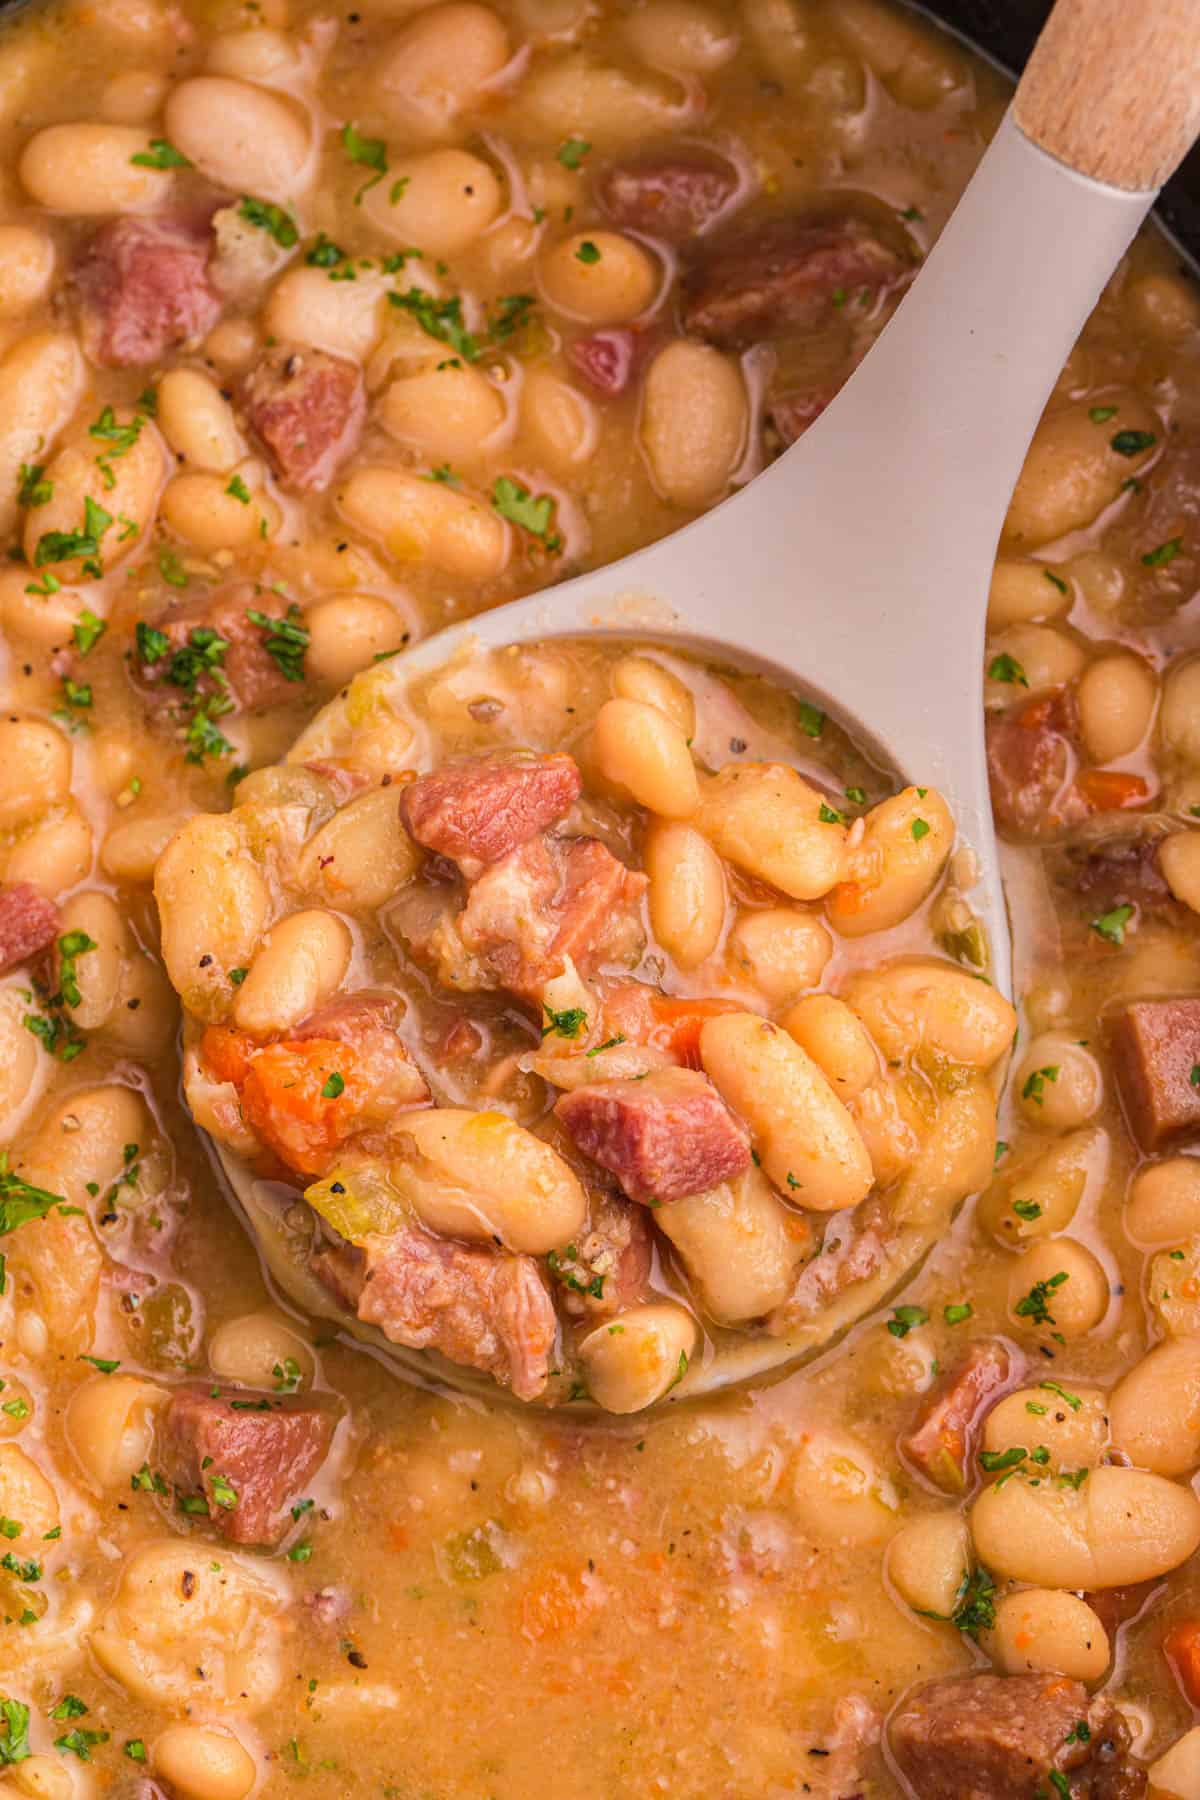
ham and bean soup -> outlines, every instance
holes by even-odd
[[[434,629],[647,544],[747,483],[820,414],[895,310],[1004,111],[1004,83],[960,45],[883,0],[32,0],[0,40],[0,1793],[44,1800],[371,1800],[752,1800],[1200,1800],[1200,623],[1200,289],[1153,231],[1129,252],[1061,375],[1011,505],[992,587],[981,693],[1016,936],[1016,1007],[992,985],[967,844],[939,794],[880,766],[805,694],[685,653],[632,608],[619,633],[461,655],[412,677],[394,655]],[[845,566],[887,553],[866,517]]]

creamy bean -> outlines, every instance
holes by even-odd
[[[1037,562],[1002,558],[995,563],[988,598],[987,623],[991,632],[1000,633],[1013,626],[1055,618],[1071,609],[1071,595],[1068,582],[1058,585],[1062,578],[1050,579],[1056,572]]]
[[[824,803],[819,792],[788,766],[764,763],[731,763],[703,785],[699,807],[692,821],[727,859],[798,900],[820,899],[840,879],[845,865],[845,826],[819,817]]]
[[[371,272],[361,272],[354,282],[332,282],[321,268],[297,267],[284,274],[269,293],[262,318],[266,332],[280,341],[308,345],[361,362],[370,355],[382,335],[386,288]]]
[[[1067,1135],[1018,1170],[995,1179],[980,1200],[977,1209],[980,1224],[1011,1249],[1066,1229],[1071,1223],[1091,1175],[1102,1173],[1107,1163],[1108,1135],[1096,1129],[1084,1129]]]
[[[657,820],[648,828],[643,847],[643,861],[649,879],[648,902],[651,926],[658,941],[681,966],[693,969],[715,952],[725,922],[726,890],[723,866],[706,839],[685,823]]]
[[[1111,1299],[1108,1275],[1092,1252],[1073,1239],[1058,1237],[1037,1242],[1024,1251],[1011,1268],[1008,1285],[1009,1314],[1015,1324],[1034,1328],[1043,1325],[1070,1339],[1084,1336],[1101,1321],[1108,1309]],[[1036,1310],[1023,1313],[1018,1310],[1023,1304]],[[1044,1310],[1047,1317],[1039,1320],[1036,1313]]]
[[[786,1298],[797,1270],[812,1249],[812,1231],[802,1216],[784,1205],[761,1173],[753,1167],[735,1182],[677,1200],[659,1209],[656,1222],[675,1248],[709,1315],[719,1323],[733,1324],[764,1316]]]
[[[1035,1588],[1006,1595],[997,1603],[994,1628],[985,1634],[984,1645],[1001,1671],[1011,1675],[1046,1672],[1083,1682],[1099,1681],[1109,1666],[1111,1654],[1107,1633],[1094,1609],[1078,1596],[1060,1591]]]
[[[591,1397],[606,1411],[622,1414],[639,1411],[663,1397],[686,1373],[696,1340],[696,1325],[683,1308],[668,1302],[636,1306],[597,1326],[580,1342],[578,1353]]]
[[[406,246],[418,245],[426,256],[452,258],[466,251],[498,219],[504,203],[503,188],[492,166],[467,150],[448,148],[390,163],[387,179],[364,195],[364,212],[383,233]]]
[[[477,460],[506,422],[506,409],[498,390],[484,374],[467,364],[423,371],[400,379],[391,384],[380,400],[378,419],[391,436],[434,462],[445,460],[462,464]]]
[[[1158,1757],[1148,1766],[1149,1792],[1153,1800],[1195,1800],[1200,1791],[1200,1727],[1193,1727],[1176,1740],[1165,1753]]]
[[[656,294],[662,277],[655,259],[640,243],[615,231],[599,228],[571,235],[550,247],[540,258],[539,275],[543,297],[551,307],[585,323],[598,326],[627,324],[648,309]]]
[[[185,1800],[244,1800],[255,1784],[257,1773],[255,1761],[237,1738],[227,1731],[210,1726],[184,1723],[170,1726],[157,1737],[153,1749],[153,1761],[156,1772],[170,1782],[172,1789]]]
[[[221,473],[230,471],[246,454],[246,445],[237,426],[231,406],[210,378],[194,369],[177,368],[168,371],[158,384],[158,423],[172,450],[195,469]]]
[[[1181,1242],[1200,1233],[1200,1159],[1180,1154],[1146,1165],[1135,1176],[1130,1189],[1123,1220],[1126,1233],[1134,1244],[1150,1248]]]
[[[134,157],[150,153],[147,133],[137,127],[79,121],[50,126],[35,134],[19,157],[18,170],[23,186],[35,202],[52,212],[76,215],[97,215],[149,211],[163,206],[173,184],[172,173],[134,163]]]
[[[510,47],[504,24],[490,8],[467,0],[453,0],[427,8],[397,34],[384,54],[376,77],[382,104],[398,127],[417,139],[434,139],[447,135],[461,115],[475,109],[482,101],[484,88],[509,61]]]
[[[541,1256],[563,1246],[581,1229],[587,1208],[584,1192],[568,1165],[553,1149],[500,1112],[441,1107],[429,1112],[408,1114],[404,1130],[413,1147],[411,1153],[390,1164],[392,1183],[431,1230],[476,1241],[501,1242],[509,1249]]]
[[[845,1432],[815,1430],[805,1436],[793,1460],[794,1477],[793,1498],[801,1528],[817,1544],[832,1549],[878,1544],[890,1534],[896,1522],[897,1500],[890,1483],[885,1480],[867,1446]]]
[[[162,817],[148,817],[129,820],[110,831],[103,844],[100,855],[101,866],[114,880],[130,883],[147,883],[152,881],[157,860],[169,841],[185,820],[183,815],[172,814]]]
[[[857,936],[893,927],[912,914],[929,895],[947,861],[954,842],[954,822],[946,804],[934,790],[910,787],[876,806],[866,815],[864,835],[848,855],[845,879],[838,883],[825,901],[830,921],[843,936]]]
[[[20,1528],[11,1540],[22,1551],[29,1549],[59,1524],[60,1516],[58,1500],[54,1489],[30,1456],[16,1444],[4,1443],[0,1445],[0,1515],[16,1523]]]
[[[639,77],[612,65],[600,64],[582,51],[545,59],[524,79],[504,117],[507,130],[519,137],[544,143],[547,137],[561,139],[575,131],[590,142],[607,150],[651,141],[676,128],[687,112],[677,79],[647,71]]]
[[[255,954],[234,1001],[233,1015],[237,1027],[259,1037],[283,1034],[303,1020],[339,988],[349,965],[352,947],[349,931],[335,913],[314,909],[293,913],[272,926]]]
[[[1030,1123],[1051,1131],[1073,1130],[1095,1115],[1103,1101],[1103,1080],[1100,1066],[1088,1048],[1063,1033],[1047,1032],[1033,1038],[1014,1069],[1013,1086],[1020,1099],[1023,1116]]]
[[[88,948],[73,958],[75,987],[79,996],[78,1003],[66,1002],[75,1021],[84,1031],[94,1032],[105,1025],[116,1004],[121,985],[126,936],[124,923],[117,903],[107,894],[95,891],[74,895],[62,911],[63,938],[88,940]]]
[[[286,89],[303,79],[303,60],[299,45],[283,31],[261,26],[225,33],[212,41],[207,60],[208,72]]]
[[[0,530],[10,533],[17,516],[21,465],[43,460],[74,411],[83,387],[84,363],[74,338],[66,334],[44,333],[22,339],[0,362]]]
[[[712,1018],[702,1027],[700,1045],[703,1067],[729,1105],[745,1119],[754,1138],[762,1168],[782,1194],[795,1204],[819,1211],[832,1211],[857,1204],[868,1193],[874,1179],[867,1152],[854,1122],[815,1063],[784,1031],[750,1013],[737,1013]]]
[[[23,540],[26,557],[33,569],[49,568],[60,582],[82,581],[111,571],[144,546],[155,516],[159,492],[167,470],[167,456],[157,430],[144,416],[122,411],[114,413],[115,428],[136,430],[134,441],[114,460],[105,459],[110,443],[86,430],[63,446],[46,466],[45,477],[53,490],[48,502],[27,511]],[[63,555],[52,534],[76,534],[83,531],[95,547],[77,555]]]
[[[663,498],[679,507],[698,508],[713,503],[727,488],[741,455],[748,424],[748,403],[742,375],[736,365],[712,347],[680,340],[659,351],[645,377],[639,438],[654,485]]]
[[[1102,764],[1129,755],[1142,743],[1151,727],[1159,689],[1154,671],[1139,657],[1125,653],[1102,657],[1089,664],[1079,679],[1077,693],[1084,744],[1092,760]]]
[[[615,698],[604,703],[596,716],[591,739],[591,753],[600,776],[651,812],[667,818],[683,819],[694,813],[699,802],[699,786],[689,748],[681,730],[657,708],[638,701]]]
[[[527,372],[521,394],[521,426],[532,438],[539,455],[552,470],[569,472],[585,462],[595,449],[599,433],[595,408],[578,390],[546,369],[535,367]]]
[[[1200,302],[1192,288],[1176,276],[1157,272],[1145,275],[1129,284],[1123,297],[1126,314],[1135,329],[1144,332],[1159,343],[1176,344],[1186,340],[1200,329]]]
[[[646,657],[626,656],[614,667],[612,679],[616,696],[656,707],[673,721],[687,741],[694,737],[696,725],[696,711],[693,697],[682,681],[667,669]]]
[[[1179,832],[1160,840],[1158,852],[1159,867],[1174,896],[1194,911],[1200,913],[1200,832]]]
[[[168,1399],[165,1391],[147,1380],[128,1374],[99,1375],[77,1387],[67,1406],[65,1425],[69,1444],[84,1473],[97,1488],[127,1490],[131,1478],[152,1454],[154,1410]]]
[[[1186,1475],[1200,1465],[1200,1338],[1186,1335],[1156,1345],[1122,1379],[1113,1390],[1110,1403],[1113,1443],[1130,1457],[1135,1465],[1165,1476]]]
[[[473,497],[437,483],[431,483],[398,468],[372,467],[353,472],[338,494],[338,505],[345,518],[377,543],[398,563],[427,560],[451,574],[483,582],[502,574],[511,556],[511,530],[502,518]]]
[[[844,997],[888,1059],[908,1058],[923,1049],[949,1061],[980,1070],[990,1069],[1010,1045],[1017,1021],[1013,1006],[995,989],[951,964],[925,958],[904,959],[853,975],[844,987]]]
[[[995,1456],[1019,1446],[1031,1451],[1047,1449],[1051,1459],[1035,1466],[1071,1472],[1093,1468],[1099,1464],[1110,1442],[1109,1408],[1105,1394],[1099,1389],[1051,1379],[1048,1375],[1044,1382],[1007,1394],[989,1410],[984,1421],[982,1448]]]
[[[249,504],[230,489],[226,476],[201,472],[177,474],[168,484],[162,496],[162,515],[165,523],[180,539],[203,554],[214,555],[222,551],[251,551],[275,531],[280,519],[279,509],[270,497],[252,488]]]
[[[41,301],[48,292],[54,273],[56,259],[53,241],[47,233],[33,226],[9,224],[0,226],[0,318],[8,319],[21,316]]]
[[[69,742],[62,732],[40,720],[10,714],[0,719],[0,829],[12,829],[34,820],[52,806],[64,800],[69,792],[71,776],[71,751]]]
[[[697,0],[657,0],[630,15],[625,24],[625,36],[637,55],[650,65],[694,75],[713,74],[737,52],[737,37],[717,11]]]
[[[147,124],[160,110],[168,87],[166,79],[154,70],[130,68],[111,76],[105,85],[100,98],[100,109],[105,119],[118,124],[131,125]]]
[[[783,1005],[819,983],[834,948],[830,935],[817,915],[794,908],[773,907],[755,911],[740,911],[729,937],[730,963],[750,980],[772,1007]]]
[[[1063,629],[1050,625],[1025,623],[1013,625],[989,640],[985,653],[985,703],[991,706],[1009,706],[1015,698],[1065,686],[1076,679],[1084,668],[1086,657],[1082,646]]]
[[[22,994],[23,982],[18,972],[15,983],[0,983],[0,1142],[7,1143],[19,1125],[40,1084],[42,1070],[38,1041],[24,1024],[30,1006]]]
[[[954,1612],[970,1572],[970,1542],[966,1522],[956,1510],[919,1516],[903,1526],[889,1543],[885,1567],[889,1577],[905,1603],[920,1613],[949,1618]]]
[[[259,1311],[227,1320],[213,1333],[208,1346],[208,1362],[213,1373],[221,1379],[261,1389],[285,1386],[308,1385],[312,1379],[315,1365],[311,1347],[276,1313]]]
[[[40,652],[54,651],[71,643],[73,629],[87,604],[94,616],[103,616],[104,602],[95,592],[89,605],[77,590],[65,586],[50,594],[28,591],[33,584],[28,570],[23,568],[0,573],[0,617],[7,635]]]
[[[394,793],[381,788],[357,797],[338,810],[308,841],[296,864],[296,882],[302,891],[347,911],[368,911],[378,907],[399,890],[417,869],[417,851],[400,821]]]
[[[1191,765],[1200,765],[1200,657],[1173,662],[1165,678],[1160,716],[1160,728],[1164,747]]]
[[[306,609],[304,618],[310,637],[305,663],[307,677],[330,687],[340,687],[361,669],[370,667],[375,658],[401,648],[409,635],[402,618],[388,601],[372,595],[354,594],[334,596]]]
[[[10,882],[28,881],[53,899],[86,877],[92,863],[92,836],[90,826],[78,806],[72,800],[63,805],[56,806],[23,833],[8,855],[4,874]]]
[[[1200,1504],[1189,1490],[1152,1473],[1106,1466],[1092,1470],[1078,1489],[1041,1480],[1036,1487],[1022,1476],[986,1487],[971,1509],[970,1524],[976,1550],[982,1562],[998,1577],[1056,1589],[1093,1590],[1121,1586],[1161,1576],[1185,1561],[1200,1544]]]
[[[861,1021],[846,1003],[833,995],[815,994],[799,999],[783,1016],[780,1022],[784,1029],[817,1064],[839,1098],[845,1101],[855,1098],[875,1079],[879,1071],[879,1056]]]
[[[220,1020],[231,1010],[234,991],[229,981],[229,970],[250,965],[267,923],[269,897],[263,877],[245,849],[239,828],[226,817],[199,814],[183,823],[158,860],[154,884],[162,931],[162,953],[171,982],[187,1006],[200,1017]]]
[[[310,131],[302,112],[289,100],[245,81],[207,74],[182,81],[169,94],[165,111],[166,133],[170,141],[216,185],[276,202],[289,200],[302,190],[310,173]]]
[[[1120,494],[1122,481],[1139,474],[1162,439],[1162,426],[1156,414],[1133,391],[1123,391],[1113,398],[1117,413],[1102,424],[1092,420],[1088,404],[1079,402],[1048,411],[1039,425],[1011,500],[1004,530],[1005,539],[1016,548],[1034,548],[1091,523]],[[1113,447],[1113,441],[1120,433],[1133,431],[1152,435],[1153,443],[1126,456]]]

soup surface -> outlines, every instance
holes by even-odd
[[[1200,1500],[1200,1175],[1200,664],[1193,614],[1200,553],[1200,296],[1153,234],[1121,266],[1057,385],[1012,502],[991,593],[983,698],[1016,927],[1019,1024],[998,1130],[991,1124],[1002,1046],[964,1040],[963,1016],[1011,1029],[970,914],[969,875],[929,797],[890,782],[802,700],[643,642],[549,646],[445,670],[394,706],[387,658],[419,635],[672,531],[748,479],[819,414],[893,311],[1003,112],[1003,84],[955,43],[876,0],[441,1],[363,0],[345,12],[298,0],[65,0],[25,11],[0,38],[0,594],[6,707],[0,719],[0,1787],[20,1795],[236,1798],[251,1793],[522,1800],[550,1780],[565,1798],[1200,1795]],[[390,1333],[359,1282],[381,1224],[489,1299],[463,1334],[455,1282]],[[784,1379],[689,1399],[715,1358],[764,1345],[800,1292],[828,1347]],[[865,936],[839,901],[875,824],[899,814],[920,877]],[[834,862],[802,885],[729,823],[767,765],[777,794],[812,794],[785,845],[835,845]],[[773,1114],[751,1049],[764,1037],[853,1128],[805,1195],[812,1118]],[[522,840],[463,831],[463,780],[536,769],[559,795]],[[836,1316],[906,1190],[938,1240],[912,1281]],[[542,896],[480,936],[479,889],[529,844],[553,866]],[[183,1100],[252,1175],[269,1277]],[[601,932],[556,942],[581,852],[612,878]],[[476,1373],[480,1393],[457,1396],[395,1370],[415,1337]],[[525,1330],[497,1333],[497,1269],[541,1313],[540,1361]],[[318,1254],[349,1259],[358,1277],[293,1298]],[[938,1189],[927,1156],[948,1116],[967,1121]],[[678,1129],[644,1162],[646,1092]],[[859,1095],[836,1095],[861,1032],[872,1062]],[[867,1192],[836,1186],[861,1153]]]

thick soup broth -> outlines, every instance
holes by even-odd
[[[981,695],[1016,938],[1016,1009],[991,986],[965,845],[939,795],[880,768],[802,693],[680,653],[632,616],[623,636],[473,654],[406,684],[394,654],[436,629],[647,544],[728,496],[805,432],[888,322],[1004,112],[1005,83],[917,14],[872,0],[436,1],[35,0],[0,34],[0,1145],[0,1791],[52,1800],[382,1796],[397,1800],[641,1800],[1200,1798],[1200,1426],[1200,644],[1200,291],[1155,231],[1134,244],[1062,372],[1013,499],[992,585]],[[844,568],[887,553],[866,517]]]

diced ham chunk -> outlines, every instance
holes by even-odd
[[[674,151],[614,165],[602,176],[596,188],[601,207],[619,227],[655,236],[678,246],[706,231],[727,212],[741,185],[738,173],[729,162],[697,152]]]
[[[1186,1134],[1200,1134],[1200,997],[1179,997],[1131,1004],[1116,1020],[1111,1030],[1111,1046],[1115,1076],[1129,1124],[1143,1150],[1152,1151]]]
[[[574,1315],[619,1313],[642,1297],[648,1283],[652,1262],[653,1236],[646,1211],[620,1196],[593,1189],[589,1198],[589,1225],[576,1241],[554,1255],[551,1265],[563,1311]]]
[[[915,1691],[893,1716],[890,1737],[896,1761],[918,1800],[1028,1800],[1060,1793],[1072,1800],[1137,1800],[1146,1790],[1146,1768],[1131,1758],[1129,1726],[1109,1698],[1092,1698],[1080,1682],[1049,1674],[1007,1676],[979,1673],[937,1680]]]
[[[207,221],[126,216],[104,225],[89,242],[74,271],[84,347],[92,361],[108,367],[129,367],[157,363],[172,349],[209,331],[220,314],[220,301],[208,279],[207,265],[212,238]]]
[[[422,847],[460,862],[494,864],[565,815],[582,790],[579,768],[569,755],[502,752],[447,766],[418,778],[403,791],[400,803],[401,817],[411,835]]]
[[[222,1536],[234,1544],[273,1545],[290,1525],[289,1505],[305,1496],[305,1488],[328,1454],[334,1426],[333,1416],[319,1406],[246,1391],[219,1397],[203,1389],[178,1389],[173,1394],[159,1424],[158,1452],[164,1478],[184,1494],[203,1494],[210,1518]]]
[[[434,1349],[450,1361],[489,1373],[518,1398],[531,1401],[544,1390],[557,1337],[555,1308],[534,1258],[439,1239],[414,1227],[394,1233],[367,1237],[361,1250],[344,1247],[319,1252],[313,1260],[314,1271],[362,1321],[378,1326],[390,1341],[415,1349]]]
[[[829,1227],[820,1252],[802,1267],[788,1297],[767,1318],[767,1331],[772,1336],[785,1337],[792,1331],[811,1322],[850,1289],[879,1276],[886,1266],[897,1235],[897,1226],[878,1199],[870,1199],[852,1214],[837,1216]]]
[[[704,250],[685,273],[683,287],[683,323],[686,331],[723,347],[735,349],[787,333],[817,329],[850,303],[862,314],[864,294],[869,302],[898,287],[910,277],[911,269],[864,223],[848,216],[836,219],[782,218],[720,240]]]
[[[1023,1359],[1001,1340],[989,1340],[974,1344],[960,1363],[924,1405],[916,1427],[901,1444],[906,1457],[936,1486],[950,1493],[962,1493],[969,1484],[975,1442],[983,1414],[996,1399],[1020,1380],[1024,1367]]]
[[[269,350],[250,371],[243,385],[242,398],[251,426],[266,449],[281,479],[302,490],[321,491],[327,487],[338,469],[357,446],[366,417],[366,396],[361,372],[355,362],[308,346],[282,345]]]
[[[554,1110],[580,1151],[615,1176],[629,1197],[651,1205],[666,1202],[704,1191],[740,1175],[750,1164],[749,1134],[705,1076],[695,1071],[674,1068],[656,1071],[640,1079],[603,1082],[582,1086],[560,1097]]]
[[[297,697],[302,688],[288,677],[267,646],[273,632],[249,619],[252,610],[269,619],[285,617],[286,603],[252,583],[199,598],[145,621],[149,629],[166,637],[167,650],[147,661],[141,645],[133,661],[134,678],[151,711],[191,718],[196,699],[220,698],[232,703],[221,716],[269,707]],[[189,658],[187,667],[179,672],[173,658],[177,652],[213,644],[209,632],[215,632],[226,648],[212,651],[212,668],[205,668],[198,658]]]
[[[1142,836],[1133,838],[1109,838],[1087,844],[1070,846],[1058,873],[1059,884],[1082,895],[1092,907],[1103,910],[1122,903],[1135,905],[1143,912],[1159,912],[1175,907],[1172,895],[1159,863],[1160,837]]]
[[[62,929],[59,909],[28,881],[0,887],[0,975],[51,946]]]
[[[992,803],[997,825],[1004,834],[1021,839],[1045,837],[1084,816],[1074,797],[1070,781],[1076,765],[1079,729],[1078,712],[1073,695],[1066,689],[987,716],[986,724],[988,761]]]

